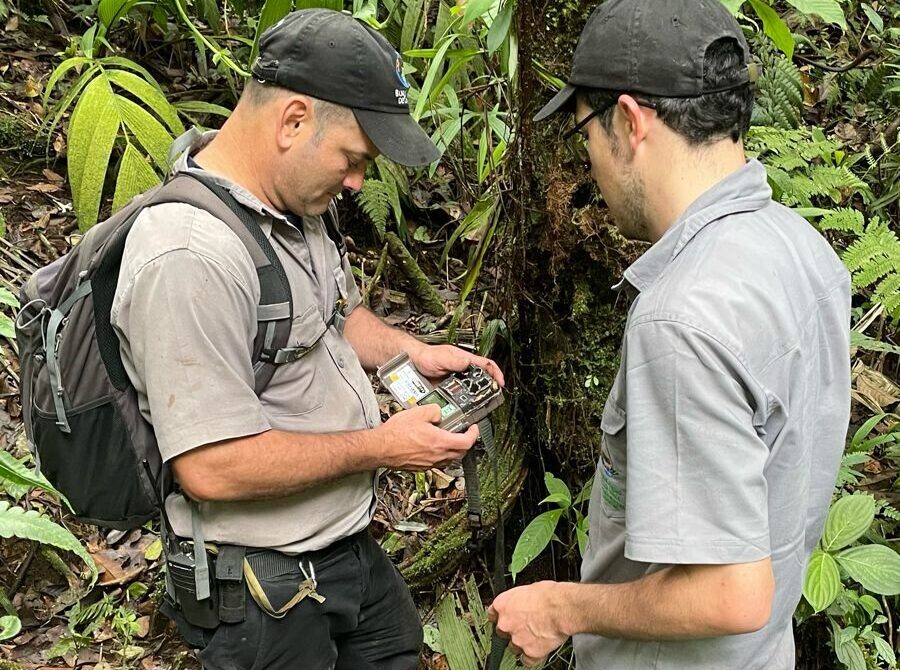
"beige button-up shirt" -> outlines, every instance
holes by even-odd
[[[352,347],[333,324],[312,351],[296,363],[280,366],[261,396],[254,395],[252,356],[260,291],[256,270],[246,249],[224,222],[201,210],[183,204],[160,204],[142,211],[127,239],[111,317],[120,340],[124,365],[137,391],[143,414],[154,427],[163,459],[167,461],[192,449],[215,442],[255,434],[271,429],[303,433],[325,433],[373,428],[380,423],[379,407],[368,379]],[[325,483],[288,497],[255,502],[214,502],[199,504],[204,540],[297,553],[322,548],[369,525],[374,507],[374,472],[367,472]],[[290,346],[312,344],[340,298],[346,299],[345,316],[362,302],[347,261],[341,258],[320,217],[289,218],[270,209],[244,189],[223,179],[217,180],[254,213],[284,267],[291,288],[294,314]],[[177,536],[192,537],[190,506],[182,494],[171,494],[165,504]],[[213,137],[209,132],[176,163],[175,171],[199,170],[188,164],[188,156]]]

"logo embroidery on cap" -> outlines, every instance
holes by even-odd
[[[403,88],[397,88],[394,92],[398,105],[408,105],[408,97],[407,90],[410,86],[402,71],[402,59],[398,56],[395,61],[395,75],[399,83]]]

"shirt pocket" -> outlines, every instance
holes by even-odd
[[[320,367],[328,355],[321,340],[327,328],[316,305],[311,305],[302,314],[293,318],[289,347],[310,347],[309,352],[298,360],[279,366],[263,396],[268,413],[274,416],[302,416],[318,410],[323,406],[325,391]]]
[[[627,426],[626,413],[610,399],[605,405],[601,421],[602,433],[600,463],[597,473],[601,480],[594,485],[600,485],[600,502],[604,514],[610,518],[621,519],[625,517],[626,488],[626,458]]]

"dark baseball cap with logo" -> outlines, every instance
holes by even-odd
[[[576,89],[581,87],[665,97],[692,97],[737,88],[756,80],[758,68],[750,62],[749,47],[739,25],[720,0],[606,0],[594,10],[581,33],[574,55],[572,71],[567,84],[534,118],[539,122],[559,111],[574,111]],[[734,79],[711,88],[704,85],[704,61],[707,50],[715,41],[729,37],[737,42],[744,56],[742,67],[736,70]]]
[[[410,115],[408,94],[409,84],[402,71],[402,58],[385,38],[369,26],[345,13],[324,9],[309,9],[292,12],[264,32],[260,40],[258,57],[251,67],[252,76],[262,83],[272,84],[350,108],[365,133],[382,154],[400,164],[410,166],[426,165],[438,159],[441,153],[427,135]]]

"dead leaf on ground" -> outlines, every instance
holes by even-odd
[[[12,15],[8,20],[5,25],[5,32],[14,32],[18,30],[19,24],[19,15]]]
[[[32,191],[44,193],[51,193],[56,192],[60,190],[60,186],[58,184],[48,183],[39,183],[26,187],[27,190]]]
[[[858,361],[853,369],[852,379],[854,383],[855,397],[869,407],[873,404],[882,410],[900,401],[900,388],[884,375],[868,367],[862,361]]]
[[[49,169],[43,169],[42,172],[43,176],[50,182],[60,183],[64,181],[64,177],[53,171]]]

